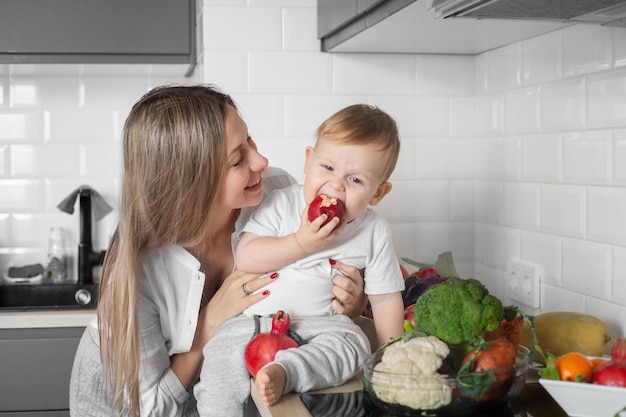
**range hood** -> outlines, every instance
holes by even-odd
[[[563,21],[574,23],[592,23],[613,26],[626,26],[626,1],[622,0],[478,0],[427,0],[427,8],[435,11],[436,18],[446,18],[457,17],[485,19],[517,19]]]
[[[321,41],[321,50],[327,52],[405,53],[432,54],[462,54],[473,55],[578,24],[588,24],[626,27],[626,0],[357,0],[318,0],[318,37]]]

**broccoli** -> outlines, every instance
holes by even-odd
[[[449,344],[458,344],[471,342],[486,331],[491,331],[497,329],[504,317],[504,309],[500,300],[489,293],[485,286],[479,281],[475,279],[458,279],[454,278],[432,286],[417,300],[415,307],[415,315],[416,331],[435,336]]]

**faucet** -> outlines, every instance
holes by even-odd
[[[86,185],[82,185],[57,205],[60,210],[69,214],[73,214],[75,202],[78,196],[80,209],[79,226],[79,232],[80,238],[78,248],[78,284],[93,285],[93,268],[103,263],[106,251],[94,252],[92,244],[92,203],[95,204],[95,215],[96,219],[100,219],[110,212],[112,209],[100,195],[97,191]]]
[[[78,247],[78,284],[93,284],[93,268],[103,263],[106,251],[94,252],[92,244],[92,230],[91,189],[87,188],[81,188],[79,196],[80,216],[80,231],[80,239]]]

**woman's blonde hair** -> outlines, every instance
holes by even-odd
[[[232,99],[213,86],[168,86],[156,88],[144,95],[132,108],[124,126],[123,137],[123,165],[119,222],[104,259],[98,305],[98,320],[102,359],[111,388],[112,400],[116,410],[139,415],[139,357],[140,343],[137,321],[137,270],[142,256],[149,250],[172,245],[191,246],[200,243],[218,192],[222,186],[226,153],[224,121],[228,106],[237,107]]]
[[[356,104],[344,108],[336,112],[322,123],[317,130],[316,135],[317,140],[323,138],[339,144],[355,145],[364,144],[378,144],[387,157],[384,166],[382,182],[387,181],[395,168],[400,150],[399,134],[395,120],[388,114],[377,107],[365,104]]]

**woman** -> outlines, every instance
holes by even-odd
[[[119,223],[106,255],[101,278],[97,320],[87,327],[77,351],[70,384],[70,411],[73,416],[141,415],[168,416],[197,415],[191,389],[197,380],[203,359],[201,350],[218,326],[268,295],[268,290],[257,291],[278,277],[275,273],[261,276],[234,269],[233,250],[237,246],[238,232],[252,210],[270,190],[292,184],[294,179],[283,171],[267,168],[267,159],[259,154],[232,99],[212,86],[159,87],[148,93],[134,105],[125,123],[123,138],[123,166]],[[337,262],[338,269],[348,276],[336,275],[333,306],[337,313],[355,316],[364,308],[363,281],[357,269]]]

